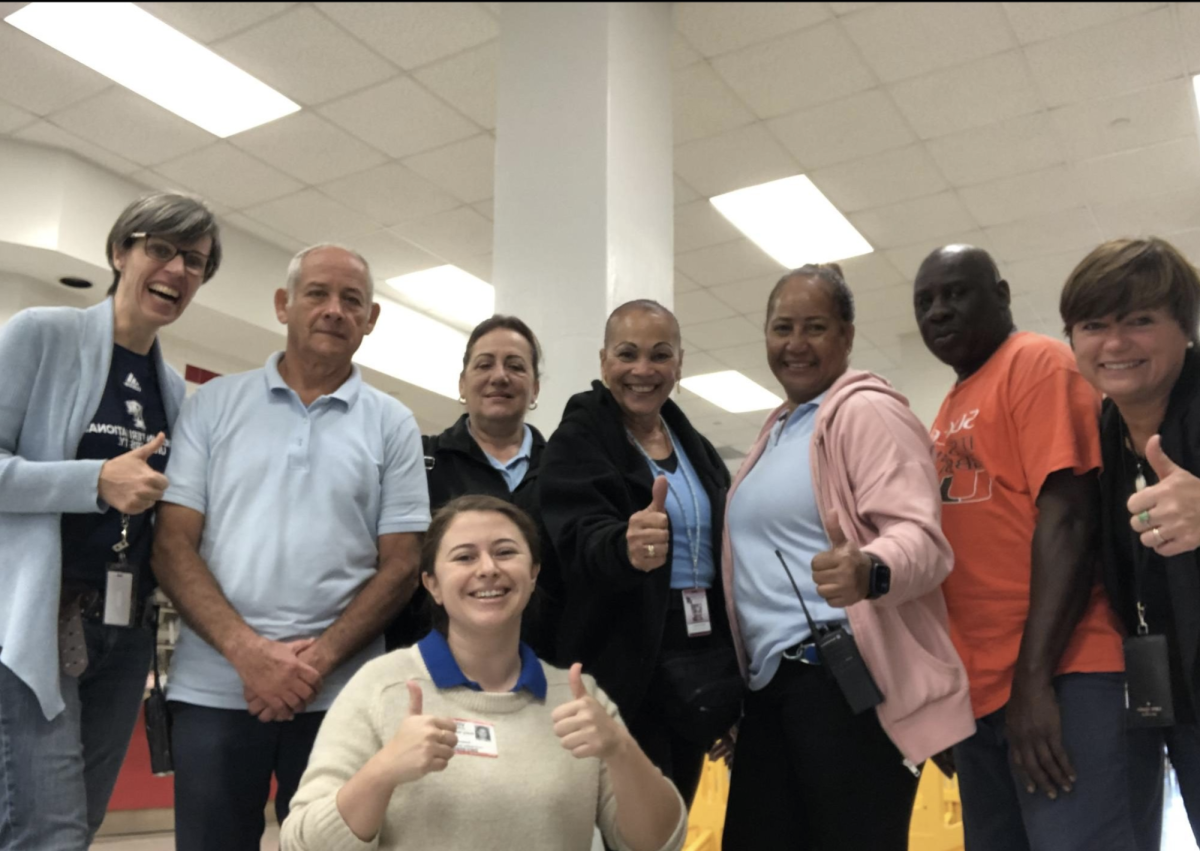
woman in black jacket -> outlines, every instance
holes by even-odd
[[[468,339],[459,383],[460,401],[467,410],[452,426],[439,434],[422,436],[431,512],[462,495],[490,495],[512,502],[536,519],[538,515],[537,490],[545,439],[537,429],[524,421],[527,411],[536,409],[539,389],[541,350],[536,336],[520,318],[498,314],[476,325]],[[524,621],[524,638],[543,659],[556,660],[554,649],[558,573],[552,552],[547,550],[538,583],[539,590]],[[410,645],[427,633],[431,624],[424,610],[426,593],[420,588],[387,633],[387,649]]]
[[[1101,542],[1104,577],[1111,604],[1130,635],[1165,636],[1165,647],[1158,660],[1169,673],[1170,699],[1163,702],[1159,725],[1131,731],[1132,757],[1138,787],[1162,790],[1163,748],[1168,749],[1194,833],[1200,838],[1200,635],[1200,355],[1196,350],[1200,303],[1200,276],[1178,250],[1161,239],[1113,240],[1096,248],[1070,273],[1059,306],[1081,373],[1106,397],[1100,421],[1103,465],[1101,485],[1105,537]],[[1136,683],[1149,671],[1140,652],[1127,646],[1126,659],[1131,703],[1143,705]],[[1146,836],[1156,844],[1161,813],[1161,796],[1152,810],[1139,814]],[[1140,646],[1155,650],[1153,638]]]
[[[541,516],[560,561],[565,594],[560,650],[564,658],[579,660],[614,700],[636,740],[690,802],[697,786],[706,751],[735,719],[740,688],[717,567],[724,502],[731,477],[722,460],[669,396],[679,378],[683,354],[678,323],[670,312],[653,301],[636,301],[618,307],[608,321],[600,360],[604,382],[572,397],[546,449],[540,493]]]

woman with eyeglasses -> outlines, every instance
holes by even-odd
[[[211,211],[199,200],[175,194],[154,194],[135,201],[122,212],[110,231],[105,251],[115,277],[106,299],[92,308],[34,308],[19,312],[0,331],[0,360],[6,371],[0,386],[0,701],[0,848],[85,849],[100,826],[130,739],[156,643],[144,611],[154,583],[149,564],[155,504],[165,490],[170,431],[186,392],[183,379],[165,363],[156,334],[181,316],[202,284],[215,274],[222,260],[219,228]]]

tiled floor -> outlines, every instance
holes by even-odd
[[[161,833],[131,837],[108,837],[99,839],[94,842],[92,848],[98,851],[174,851],[174,833]],[[262,851],[278,851],[279,846],[277,826],[272,825],[267,828],[261,846]]]

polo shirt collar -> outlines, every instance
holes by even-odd
[[[477,683],[468,679],[456,661],[445,637],[440,631],[433,629],[417,645],[435,686],[440,689],[464,686],[474,691],[482,691],[482,687]],[[542,664],[530,647],[522,642],[519,646],[521,669],[518,679],[511,691],[515,693],[527,689],[536,699],[545,700],[547,691],[547,684]]]
[[[350,377],[332,393],[328,394],[323,398],[335,399],[342,403],[346,408],[352,407],[358,396],[362,385],[361,373],[357,365],[352,364],[352,369]],[[265,370],[268,388],[272,392],[278,391],[293,392],[280,375],[278,366],[283,357],[285,352],[275,352],[268,359],[265,365]]]
[[[785,411],[778,420],[780,432],[784,431],[793,423],[802,421],[805,415],[817,409],[827,396],[829,390],[827,390],[805,403],[800,404],[791,412]]]
[[[509,470],[519,462],[524,461],[529,461],[531,457],[533,438],[532,430],[527,423],[524,427],[524,437],[518,451],[512,458],[507,461],[500,461],[485,452],[484,455],[492,466],[500,470]]]

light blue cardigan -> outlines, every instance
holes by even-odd
[[[65,709],[59,686],[57,623],[62,572],[60,523],[62,513],[99,513],[107,508],[97,495],[101,460],[75,460],[80,441],[101,400],[109,372],[113,348],[113,303],[111,298],[91,308],[33,308],[18,313],[0,331],[0,646],[0,661],[33,690],[48,721]],[[163,361],[157,340],[152,348],[168,423],[174,425],[186,391],[183,379]]]

